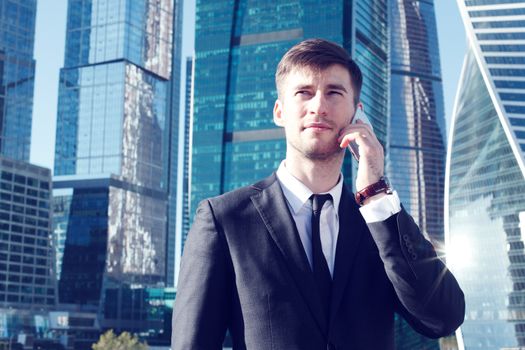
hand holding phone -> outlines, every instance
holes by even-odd
[[[357,106],[357,109],[351,124],[356,124],[358,120],[360,120],[364,123],[368,125],[373,129],[371,123],[365,113],[363,109],[363,106],[360,102]],[[356,141],[350,141],[349,146],[350,150],[355,159],[359,162],[360,157],[359,152],[359,147]]]
[[[357,175],[355,181],[355,188],[359,191],[374,183],[378,182],[382,175],[384,177],[384,151],[371,126],[370,122],[363,111],[362,103],[359,103],[351,123],[340,131],[340,136],[338,140],[342,149],[348,147],[355,158],[359,163],[357,167]]]

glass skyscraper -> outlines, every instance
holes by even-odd
[[[524,249],[525,233],[525,169],[524,164],[525,142],[525,35],[525,0],[462,0],[458,3],[464,21],[470,46],[465,61],[459,87],[452,123],[447,162],[446,191],[446,227],[447,259],[465,293],[466,301],[466,319],[457,335],[462,349],[522,349],[525,345],[525,253]]]
[[[33,94],[34,87],[35,61],[33,57],[36,11],[36,0],[1,0],[0,5],[0,154],[12,159],[29,161],[32,118]]]
[[[19,334],[31,339],[44,335],[40,332],[43,318],[49,310],[55,307],[57,297],[53,243],[51,239],[51,170],[29,164],[30,152],[35,64],[33,53],[35,32],[36,0],[0,0],[0,339],[0,346],[18,346],[17,342],[21,341]]]
[[[73,304],[98,313],[101,327],[142,332],[156,327],[147,314],[147,288],[166,286],[168,273],[168,212],[171,150],[172,118],[178,114],[177,91],[169,84],[178,67],[173,70],[173,27],[177,25],[173,0],[69,0],[64,67],[60,71],[54,175],[54,229],[57,240],[57,254],[62,257],[58,268],[59,303]]]
[[[275,70],[282,55],[292,46],[305,38],[318,37],[334,41],[347,49],[360,65],[364,75],[364,84],[361,97],[379,139],[385,144],[387,131],[389,70],[388,65],[388,5],[386,0],[318,1],[281,0],[272,2],[259,0],[221,1],[197,0],[194,81],[194,97],[191,172],[191,192],[190,211],[193,215],[199,201],[254,182],[271,174],[285,156],[285,143],[283,131],[274,125],[272,114],[273,105],[277,97],[274,80]],[[350,183],[352,178],[351,156],[347,155],[343,172]]]
[[[388,140],[387,165],[387,173],[405,208],[414,217],[422,232],[438,243],[443,241],[443,199],[445,160],[445,149],[443,135],[446,129],[443,106],[443,95],[437,34],[433,1],[425,0],[416,1],[408,0],[396,0],[391,2],[391,74],[390,97],[390,126]]]
[[[176,283],[176,271],[178,267],[178,252],[176,248],[179,234],[179,229],[182,219],[181,215],[183,211],[181,199],[185,192],[181,190],[182,185],[180,181],[182,168],[184,163],[183,151],[184,145],[184,129],[186,115],[184,110],[180,111],[180,105],[181,89],[185,89],[181,81],[181,63],[183,16],[183,0],[172,0],[174,4],[173,21],[172,65],[170,83],[169,87],[170,105],[169,109],[170,117],[169,147],[168,180],[168,219],[167,236],[166,285],[169,287],[174,287]]]
[[[176,220],[177,224],[177,238],[175,246],[175,277],[177,282],[180,264],[185,241],[190,228],[190,211],[189,207],[190,201],[189,195],[190,171],[190,153],[192,122],[193,90],[193,57],[186,57],[185,101],[184,110],[184,118],[181,122],[180,126],[181,136],[180,149],[182,157],[180,159],[179,172],[180,180],[179,184],[180,208],[180,213]]]
[[[443,138],[445,123],[443,107],[443,96],[437,33],[433,0],[392,0],[390,4],[390,36],[391,40],[390,53],[391,74],[390,81],[390,121],[387,146],[386,173],[399,195],[404,207],[414,218],[423,233],[439,246],[444,240],[443,213],[444,178],[445,170],[445,148]],[[396,320],[396,349],[439,349],[438,341],[425,338],[411,329],[399,316]]]

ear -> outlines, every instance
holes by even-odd
[[[273,118],[274,122],[277,126],[284,127],[284,121],[282,115],[282,103],[278,98],[275,102],[274,108],[273,111]]]

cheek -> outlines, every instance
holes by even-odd
[[[288,105],[285,109],[284,107],[282,112],[283,118],[287,119],[288,123],[300,120],[305,114],[306,116],[306,110],[302,105],[296,104],[292,104],[294,105]]]

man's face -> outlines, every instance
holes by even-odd
[[[339,64],[335,64],[322,71],[317,71],[307,68],[293,69],[285,78],[281,86],[280,96],[274,107],[274,121],[276,125],[284,127],[287,141],[288,152],[297,152],[301,155],[311,159],[328,159],[343,153],[344,149],[340,148],[337,140],[341,130],[350,123],[355,113],[354,95],[348,70]]]

